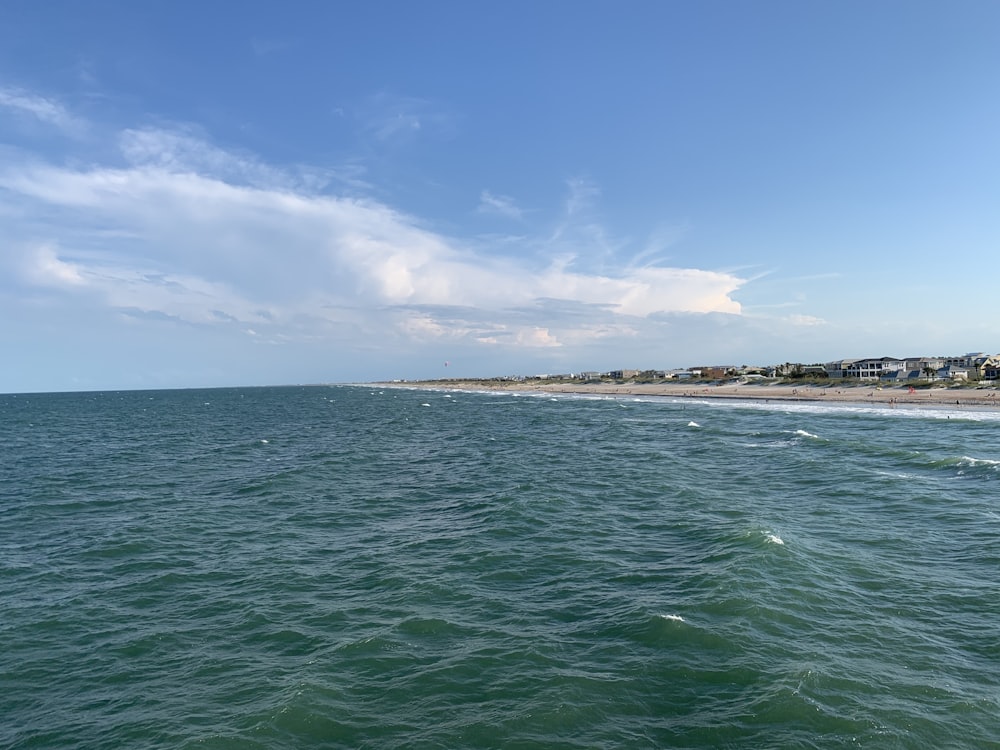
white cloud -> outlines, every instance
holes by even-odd
[[[596,201],[600,196],[600,190],[594,182],[586,178],[575,178],[567,181],[569,192],[565,208],[567,216],[574,216],[593,206]]]
[[[323,188],[333,176],[330,172],[313,169],[278,169],[263,163],[252,155],[240,154],[211,145],[191,128],[178,127],[170,130],[158,128],[125,129],[119,136],[119,147],[126,160],[134,166],[160,169],[170,172],[190,173],[214,178],[236,185],[248,185],[270,189],[297,189],[313,191]]]
[[[395,143],[405,143],[420,133],[448,136],[454,132],[456,125],[455,117],[439,106],[429,100],[416,97],[398,95],[388,91],[382,91],[368,97],[353,109],[361,130],[370,140],[384,144]]]
[[[742,313],[732,295],[746,280],[727,272],[655,265],[616,267],[606,261],[610,244],[599,225],[566,221],[555,238],[525,237],[513,243],[466,241],[434,232],[417,219],[378,201],[319,194],[316,181],[208,143],[191,128],[122,130],[117,139],[129,166],[74,168],[24,160],[0,166],[0,186],[13,208],[4,216],[5,228],[20,241],[21,283],[54,290],[135,318],[234,330],[257,341],[321,341],[330,336],[352,336],[368,342],[414,340],[550,349],[589,345],[593,341],[634,337],[658,316],[671,313]],[[591,182],[572,180],[566,213],[579,217],[600,193]],[[512,199],[483,191],[480,206],[516,219],[523,215]],[[599,270],[587,269],[587,256],[600,256]]]
[[[547,328],[539,327],[524,328],[517,331],[514,338],[515,343],[519,346],[540,347],[557,347],[561,346],[560,342],[550,332]]]
[[[480,196],[480,201],[477,211],[478,213],[499,215],[510,219],[521,220],[523,217],[523,211],[518,207],[513,199],[507,196],[495,195],[484,189]]]
[[[803,327],[808,327],[826,325],[826,321],[820,318],[813,316],[798,314],[789,316],[788,321],[796,326]]]
[[[83,122],[71,115],[58,101],[32,94],[16,88],[0,87],[0,106],[48,124],[67,134],[75,134],[83,130]]]
[[[63,210],[64,224],[52,239],[65,248],[61,257],[47,256],[48,274],[64,279],[99,279],[109,304],[142,307],[205,322],[214,308],[245,321],[249,310],[262,304],[290,314],[317,305],[348,307],[436,305],[490,310],[501,318],[507,309],[528,306],[543,298],[587,304],[596,319],[612,314],[639,317],[670,311],[740,313],[740,305],[729,296],[743,284],[740,278],[724,272],[656,267],[625,269],[616,274],[592,274],[571,270],[563,260],[541,271],[510,257],[489,257],[419,226],[417,221],[378,203],[232,185],[219,179],[143,165],[123,170],[74,171],[50,166],[22,167],[0,173],[0,186],[23,199]],[[90,265],[79,249],[94,241],[90,227],[95,221],[104,227],[104,250],[114,255],[111,262]]]
[[[86,282],[80,268],[76,264],[65,262],[59,258],[55,249],[47,245],[30,249],[27,253],[21,268],[22,275],[29,282],[40,286],[69,287],[77,287],[84,286]]]
[[[421,126],[419,117],[414,114],[398,112],[393,115],[382,119],[376,123],[372,123],[372,131],[379,140],[387,140],[420,130]]]

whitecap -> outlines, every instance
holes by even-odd
[[[260,439],[260,443],[263,444],[267,444],[270,442],[266,439]]]
[[[690,421],[687,426],[696,428],[700,427],[700,425],[694,421]]]
[[[660,614],[659,617],[666,620],[678,622],[685,622],[684,618],[678,615],[672,614]]]
[[[958,464],[964,466],[1000,466],[1000,460],[984,459],[979,459],[968,456],[963,456],[959,459]]]
[[[430,404],[428,403],[421,403],[421,406],[424,407],[430,407]]]
[[[799,429],[794,431],[794,434],[803,437],[818,439],[819,436],[808,432],[804,430]]]
[[[892,479],[911,480],[916,480],[921,478],[916,475],[902,472],[897,472],[881,470],[876,470],[871,473],[880,476],[887,477]]]
[[[783,540],[778,535],[771,533],[766,533],[766,542],[779,545],[784,545]]]

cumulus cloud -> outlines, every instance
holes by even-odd
[[[80,268],[75,264],[63,261],[58,256],[55,248],[46,245],[29,249],[25,254],[21,266],[21,271],[25,279],[32,283],[42,286],[67,287],[77,287],[84,286],[86,282]]]
[[[515,333],[515,342],[518,346],[541,347],[558,347],[562,345],[557,339],[547,328],[541,327],[535,327],[528,329],[521,329]]]
[[[127,316],[199,326],[230,326],[258,341],[321,340],[331,335],[466,342],[471,345],[557,349],[615,337],[632,337],[667,313],[740,315],[742,309],[732,296],[746,281],[731,272],[654,265],[588,268],[587,253],[606,254],[605,242],[594,231],[562,232],[553,245],[552,237],[529,237],[513,245],[452,237],[431,230],[422,221],[375,200],[326,194],[300,171],[272,167],[252,155],[236,153],[211,144],[194,130],[143,128],[122,130],[117,139],[126,166],[69,167],[27,159],[0,167],[0,189],[18,210],[5,221],[19,240],[20,283],[80,295]],[[570,182],[567,215],[579,215],[600,195],[595,185],[582,179]],[[512,199],[483,191],[480,208],[517,219],[523,215]]]

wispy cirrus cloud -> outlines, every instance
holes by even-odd
[[[67,135],[79,135],[85,128],[85,122],[74,116],[58,101],[31,93],[19,88],[5,87],[0,86],[0,107],[20,116],[27,117],[35,121],[44,123]]]
[[[457,117],[445,108],[427,99],[400,95],[387,91],[381,91],[368,97],[353,108],[362,133],[368,138],[381,143],[397,143],[408,142],[419,135],[443,137],[451,136],[457,128]]]
[[[480,202],[477,209],[477,213],[498,215],[507,218],[520,221],[523,217],[524,211],[518,206],[513,198],[501,195],[495,195],[487,190],[483,190],[480,195]]]
[[[824,319],[814,316],[798,314],[790,315],[788,319],[791,324],[801,327],[809,327],[826,325],[828,323]]]
[[[565,209],[567,216],[575,216],[592,207],[600,197],[600,189],[594,181],[589,178],[577,177],[567,181],[568,194],[565,203]]]
[[[207,139],[194,128],[180,126],[172,128],[126,128],[118,136],[119,149],[128,162],[136,167],[156,168],[171,172],[188,172],[216,178],[227,183],[263,187],[271,189],[301,189],[315,191],[324,187],[336,176],[328,170],[301,167],[280,169],[266,164],[253,155],[220,148],[209,143]]]

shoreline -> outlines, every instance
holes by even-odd
[[[1000,396],[996,387],[941,387],[916,389],[911,393],[907,386],[849,385],[734,384],[708,385],[697,383],[620,384],[544,383],[460,379],[445,381],[423,381],[384,383],[379,385],[455,391],[553,393],[612,396],[633,396],[742,400],[751,401],[774,401],[878,405],[887,408],[901,407],[1000,411]]]

